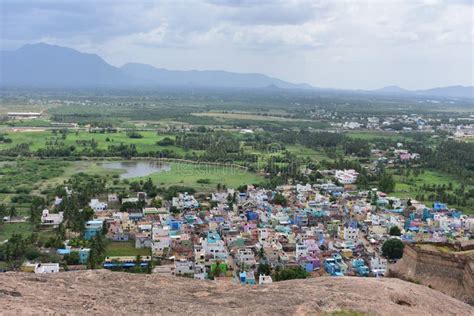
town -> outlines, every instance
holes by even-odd
[[[473,249],[474,218],[438,202],[426,205],[415,200],[394,198],[376,189],[361,191],[355,186],[358,174],[355,170],[326,170],[327,177],[315,184],[281,185],[272,190],[252,185],[217,190],[208,196],[198,198],[186,192],[178,192],[169,201],[160,196],[149,197],[145,190],[129,197],[119,197],[117,193],[101,192],[89,201],[90,218],[81,223],[79,229],[65,227],[64,205],[70,205],[84,193],[64,186],[51,205],[41,211],[40,225],[53,227],[63,236],[51,247],[59,257],[59,262],[40,262],[34,258],[21,263],[21,270],[42,273],[101,268],[139,273],[153,273],[254,285],[296,278],[314,278],[325,275],[338,276],[383,277],[389,273],[388,267],[402,257],[404,244],[417,243],[451,243],[463,250]],[[20,251],[14,240],[9,240],[5,252],[6,259],[14,259]],[[115,254],[105,255],[104,244],[116,249]],[[154,185],[148,180],[140,187],[149,189]],[[4,217],[5,223],[12,219]]]

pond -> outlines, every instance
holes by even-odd
[[[101,164],[102,168],[109,169],[124,170],[124,172],[119,176],[123,179],[127,179],[137,177],[145,177],[157,172],[166,172],[171,170],[171,166],[166,163],[155,161],[121,161],[117,162],[109,162]]]

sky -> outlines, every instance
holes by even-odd
[[[443,1],[439,0],[384,0],[374,1],[314,0],[301,1],[293,0],[212,0],[136,1],[107,0],[57,1],[37,0],[0,0],[0,50],[14,50],[28,43],[44,42],[74,48],[83,52],[96,53],[112,65],[120,66],[128,62],[141,62],[161,68],[182,70],[197,69],[204,70],[215,69],[247,73],[262,73],[293,82],[305,82],[318,87],[353,89],[375,89],[394,84],[409,89],[423,89],[441,86],[474,84],[474,0]]]

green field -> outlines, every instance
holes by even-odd
[[[454,188],[459,187],[459,181],[451,176],[444,174],[440,172],[432,171],[427,170],[422,174],[418,176],[411,176],[408,178],[395,175],[394,178],[396,182],[395,191],[391,195],[401,198],[410,198],[414,199],[419,192],[422,185],[443,185],[447,186],[451,183]],[[425,199],[423,202],[430,206],[434,201],[428,199],[429,192],[421,192],[424,193]],[[463,207],[462,208],[465,213],[472,214],[474,213],[474,209]],[[466,190],[474,188],[473,186],[466,185]],[[454,207],[456,205],[450,205]]]
[[[233,112],[229,113],[219,112],[202,112],[200,113],[194,113],[191,115],[198,116],[202,116],[223,119],[236,119],[240,120],[259,121],[281,121],[285,122],[292,121],[296,122],[307,121],[307,122],[312,120],[296,119],[282,116],[262,115],[257,113],[243,112]],[[287,117],[289,115],[285,113]]]
[[[374,131],[353,131],[345,133],[345,135],[351,138],[358,139],[367,140],[371,140],[380,138],[393,140],[397,140],[402,141],[407,139],[407,134],[399,134],[394,132]]]
[[[19,233],[23,235],[29,234],[31,233],[33,229],[33,225],[27,222],[25,223],[6,223],[0,224],[0,242],[2,242],[8,239],[11,235],[15,233]]]
[[[130,144],[135,144],[138,152],[143,153],[151,151],[167,150],[171,150],[177,153],[184,153],[184,149],[176,146],[160,146],[155,143],[166,137],[174,138],[174,135],[158,134],[154,131],[139,131],[143,138],[130,138],[125,131],[120,131],[116,133],[93,133],[83,130],[71,130],[67,135],[66,139],[62,139],[60,134],[56,135],[50,130],[43,130],[39,129],[35,131],[28,130],[24,131],[4,131],[12,141],[11,143],[0,143],[0,150],[14,147],[19,144],[25,143],[30,145],[30,150],[36,150],[46,147],[46,142],[53,142],[57,141],[62,143],[66,146],[75,146],[80,148],[82,145],[77,142],[96,140],[98,149],[107,149],[109,145]]]
[[[193,164],[170,162],[171,170],[168,172],[161,172],[155,173],[149,176],[153,181],[155,183],[161,186],[168,186],[177,185],[194,187],[198,191],[206,191],[214,189],[218,183],[224,184],[229,187],[235,188],[241,185],[261,182],[263,178],[254,173],[230,166],[222,166],[198,164]],[[197,183],[201,179],[206,179],[208,183]],[[129,180],[147,179],[148,177],[137,178],[133,178]]]
[[[29,235],[34,232],[38,233],[39,239],[45,240],[50,237],[53,233],[52,227],[41,227],[40,229],[36,229],[32,224],[28,222],[18,223],[11,223],[5,222],[7,223],[0,224],[0,243],[10,238],[11,235],[17,233],[21,234],[25,236]]]
[[[128,242],[111,242],[107,244],[106,251],[105,255],[108,256],[149,256],[150,254],[150,248],[135,248],[133,240]]]

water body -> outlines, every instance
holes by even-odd
[[[120,161],[116,162],[110,162],[101,164],[101,166],[107,169],[125,170],[120,176],[123,179],[138,177],[145,177],[157,172],[166,172],[171,170],[171,166],[166,163],[155,161]]]

